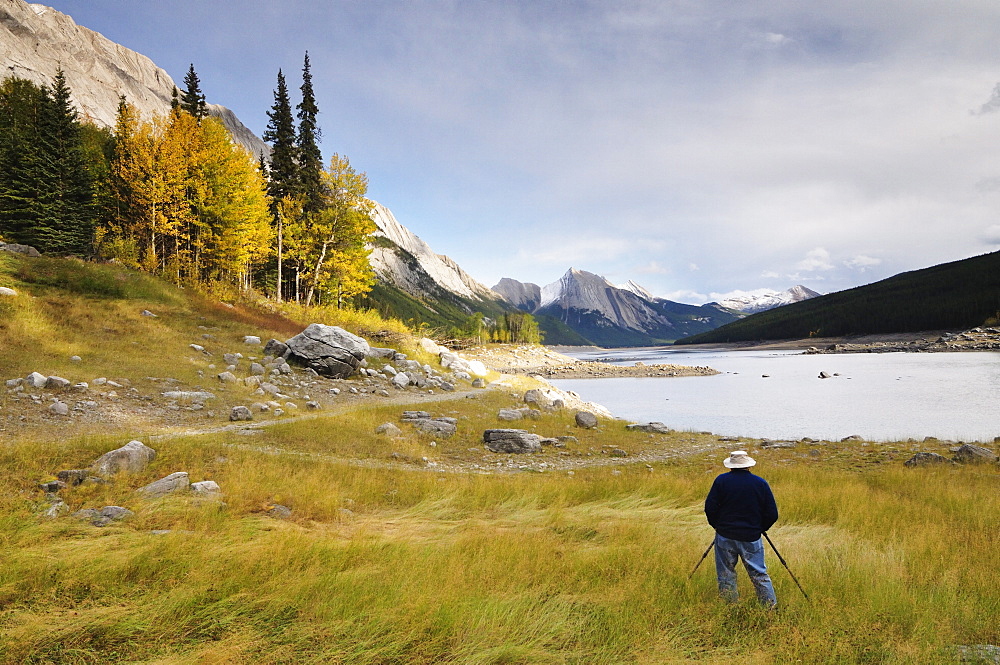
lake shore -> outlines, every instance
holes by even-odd
[[[480,361],[489,368],[503,374],[537,375],[547,379],[630,378],[657,378],[717,375],[718,371],[710,367],[669,364],[646,364],[639,362],[630,366],[615,365],[598,361],[583,361],[555,350],[563,347],[525,346],[509,347],[499,346],[475,347],[461,352],[468,358]],[[574,350],[601,350],[596,347],[574,347]]]

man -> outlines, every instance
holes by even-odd
[[[722,597],[731,602],[738,600],[736,577],[736,560],[741,559],[754,586],[760,603],[770,608],[777,608],[777,603],[772,584],[765,565],[762,536],[778,519],[777,507],[769,485],[764,479],[751,473],[749,469],[757,463],[744,450],[733,452],[722,464],[731,471],[717,476],[705,502],[705,512],[709,523],[716,530],[715,555],[719,592]]]

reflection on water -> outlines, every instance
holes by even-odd
[[[992,442],[1000,433],[1000,352],[804,355],[800,352],[748,351],[697,351],[655,347],[570,353],[578,358],[630,365],[638,362],[712,366],[723,374],[707,377],[554,380],[552,384],[607,407],[618,416],[633,421],[660,421],[676,429],[779,439],[808,437],[833,440],[856,434],[871,440],[920,440],[928,436],[959,441]],[[828,379],[817,378],[822,371],[834,376]]]

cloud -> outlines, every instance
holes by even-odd
[[[761,277],[767,279],[775,279],[781,276],[779,273],[772,271],[767,270],[761,273]]]
[[[691,262],[688,267],[689,271],[696,272],[694,271],[699,271],[700,269],[699,265],[693,262]]]
[[[666,293],[661,297],[675,302],[695,304],[704,304],[710,301],[709,296],[694,290],[685,290],[681,289]]]
[[[989,99],[977,110],[976,110],[970,112],[974,115],[980,116],[997,112],[1000,108],[1000,82],[994,88]]]
[[[863,272],[870,268],[881,264],[882,260],[880,259],[861,254],[860,254],[844,262],[844,265],[850,268]]]
[[[981,237],[982,242],[989,245],[1000,245],[1000,225],[991,225],[985,229]]]
[[[826,249],[819,247],[809,251],[806,255],[806,258],[800,261],[796,265],[796,270],[808,272],[823,271],[828,271],[834,269],[830,254]]]

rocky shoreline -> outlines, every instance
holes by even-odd
[[[945,332],[939,335],[926,334],[917,338],[905,339],[841,341],[823,346],[811,346],[804,351],[809,354],[924,352],[985,351],[1000,351],[1000,328],[977,328],[959,332]]]
[[[655,378],[717,375],[718,371],[710,367],[667,364],[646,364],[639,361],[630,366],[613,365],[605,362],[582,361],[545,347],[535,346],[519,346],[512,348],[490,347],[478,347],[464,351],[464,355],[482,362],[487,367],[502,374],[519,374],[542,377],[546,379],[632,378]]]

